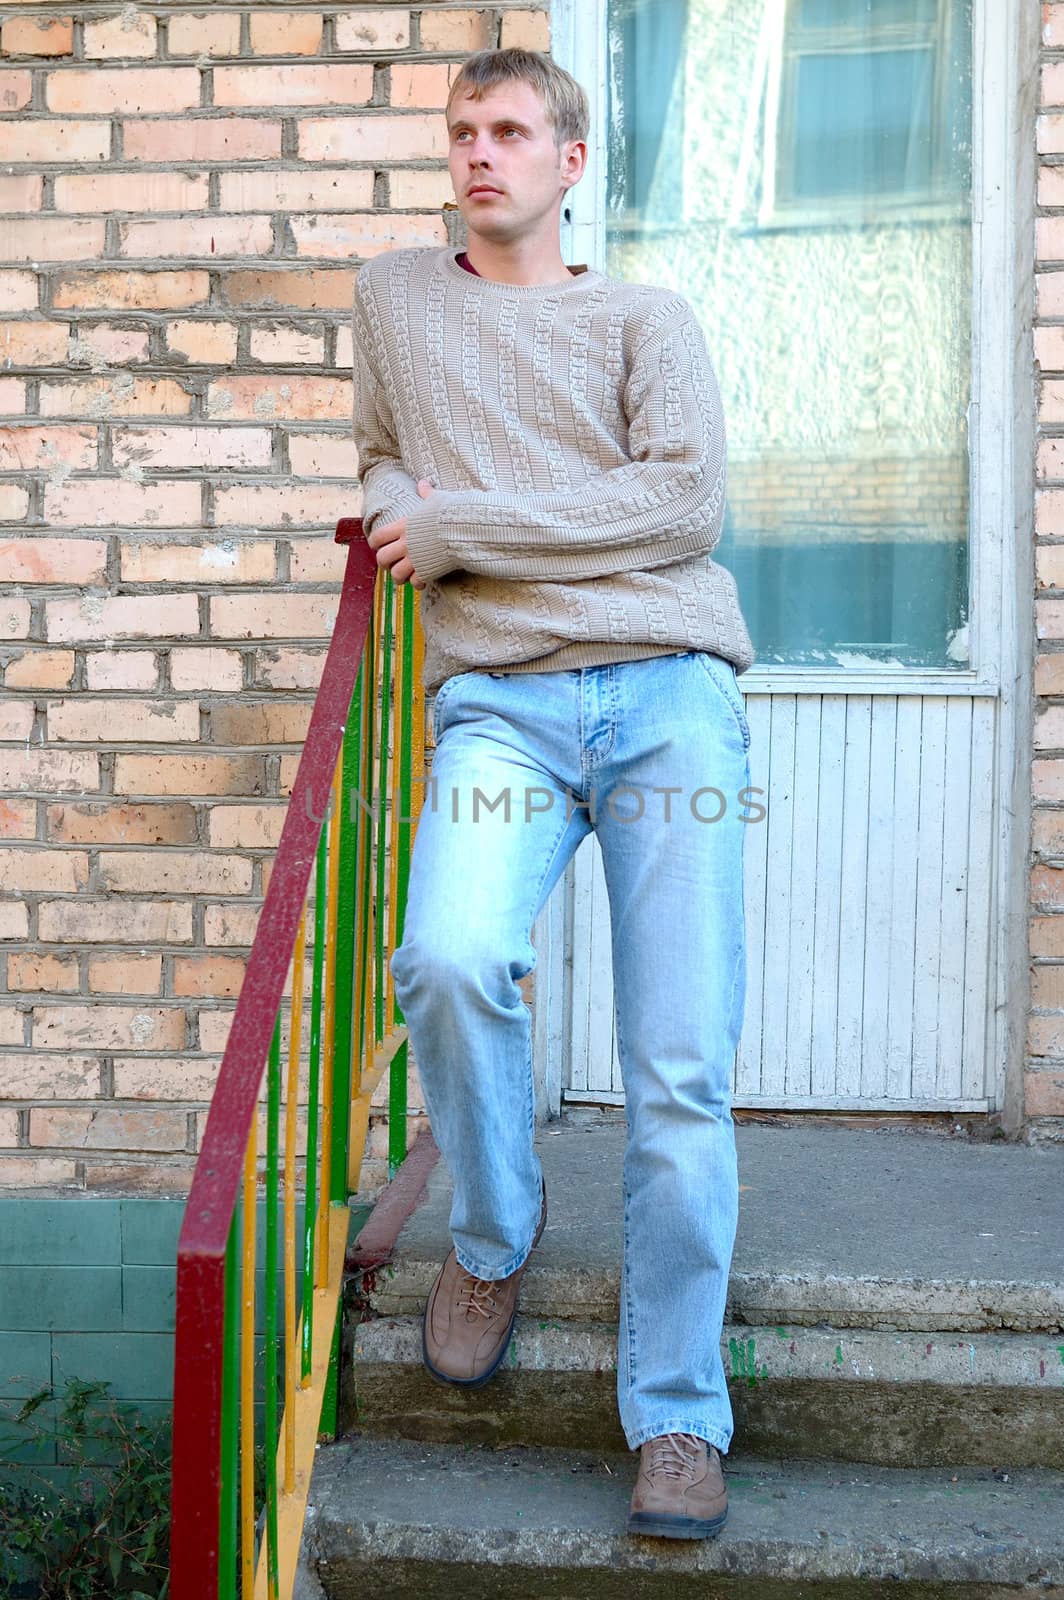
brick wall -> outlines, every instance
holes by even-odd
[[[0,894],[0,1184],[179,1190],[187,1185],[335,614],[341,554],[331,541],[336,517],[359,511],[350,420],[350,296],[357,263],[395,245],[446,242],[441,203],[451,197],[441,111],[456,62],[484,43],[547,44],[547,13],[524,5],[208,5],[0,5],[0,353]],[[367,1179],[381,1167],[381,1128],[373,1128]]]

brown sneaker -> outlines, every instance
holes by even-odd
[[[423,1319],[423,1361],[429,1373],[440,1382],[471,1388],[482,1385],[492,1377],[506,1354],[512,1335],[520,1285],[527,1261],[504,1280],[481,1280],[466,1272],[460,1265],[452,1248],[428,1296]],[[540,1219],[533,1242],[534,1248],[544,1229],[547,1207],[544,1187]]]
[[[673,1433],[649,1440],[641,1446],[639,1473],[631,1500],[626,1526],[629,1532],[642,1535],[680,1539],[710,1538],[720,1531],[727,1517],[727,1492],[718,1450],[693,1434]]]

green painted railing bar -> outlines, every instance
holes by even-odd
[[[267,1127],[265,1249],[265,1363],[266,1517],[269,1593],[276,1596],[278,1590],[277,1513],[278,1505],[276,1446],[278,1435],[278,1386],[277,1362],[279,1278],[277,1269],[278,1253],[278,1196],[280,1095],[280,1019],[278,1015],[269,1052],[267,1072]]]
[[[392,731],[390,725],[393,612],[394,583],[387,583],[384,593],[381,651],[381,705],[378,754],[379,770],[377,789],[380,802],[376,816],[377,851],[376,855],[375,1000],[375,1039],[378,1043],[384,1038],[385,1026],[384,1002],[385,996],[384,967],[387,918],[385,908],[388,822],[387,805],[388,754]]]
[[[408,1043],[404,1041],[393,1057],[389,1069],[388,1171],[389,1178],[393,1177],[406,1155],[407,1115]]]
[[[358,807],[360,799],[369,802],[369,797],[360,796],[361,716],[365,660],[356,679],[341,748],[341,768],[335,974],[333,1072],[333,1098],[334,1110],[330,1172],[331,1202],[346,1203],[347,1193],[349,1123],[347,1114],[352,1092],[352,1071],[354,959],[356,938]]]
[[[236,1594],[237,1562],[239,1460],[238,1452],[240,1298],[239,1249],[237,1223],[239,1214],[235,1212],[229,1231],[225,1259],[224,1337],[221,1437],[221,1498],[219,1524],[219,1600],[227,1600]]]
[[[399,820],[396,888],[397,897],[396,918],[396,949],[402,943],[410,863],[412,832],[412,746],[409,710],[414,671],[414,590],[408,582],[402,586],[403,645],[402,662],[403,700],[399,740]],[[393,1024],[402,1025],[404,1019],[397,998],[393,993]]]
[[[341,1321],[343,1313],[343,1301],[341,1297],[334,1328],[328,1367],[324,1388],[319,1424],[319,1437],[328,1440],[335,1439],[338,1427],[338,1373],[339,1369]]]
[[[312,1358],[315,1217],[317,1209],[317,1160],[320,1105],[320,1076],[324,973],[325,909],[327,878],[327,825],[323,825],[316,854],[316,863],[308,1076],[308,1095],[306,1147],[306,1182],[302,1268],[302,1303],[301,1376],[304,1381],[311,1375]]]

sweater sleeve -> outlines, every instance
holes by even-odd
[[[598,474],[571,491],[518,494],[505,491],[436,491],[407,514],[407,548],[419,577],[431,582],[456,569],[506,579],[565,582],[663,566],[713,549],[720,540],[723,520],[726,476],[725,426],[718,385],[699,322],[687,303],[637,347],[624,393],[630,461]]]
[[[362,516],[365,534],[371,533],[376,525],[397,520],[424,502],[418,494],[416,481],[403,466],[393,414],[382,378],[369,318],[356,282],[353,317],[353,435],[358,454],[358,474],[363,493]]]

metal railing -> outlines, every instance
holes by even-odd
[[[413,589],[379,574],[358,519],[343,519],[335,537],[349,549],[338,614],[194,1174],[178,1246],[170,1600],[290,1600],[317,1438],[335,1434],[340,1291],[350,1220],[349,1197],[357,1188],[373,1093],[388,1071],[389,1172],[406,1153],[407,1038],[387,962],[399,939],[425,753],[420,634]]]

